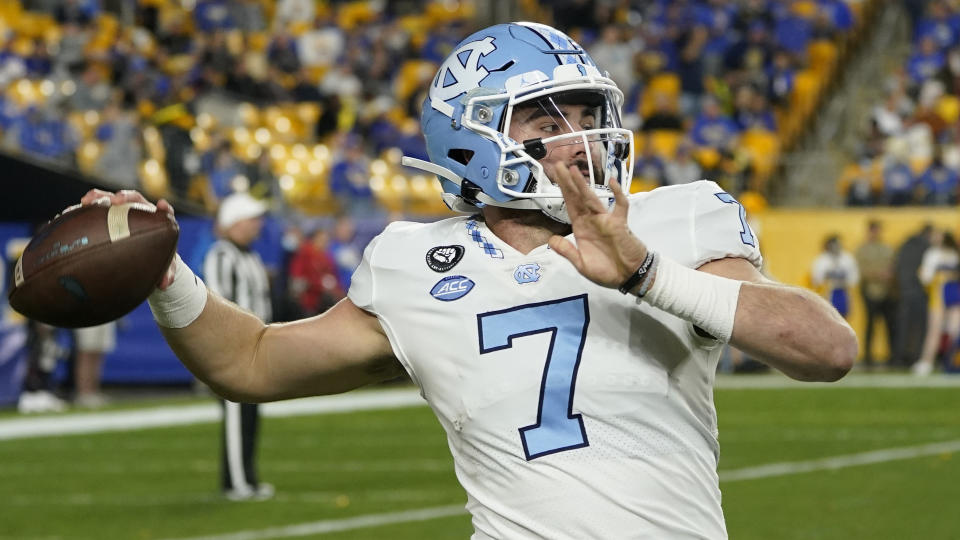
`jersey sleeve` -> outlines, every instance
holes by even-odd
[[[374,278],[373,261],[377,247],[383,235],[382,233],[369,242],[365,249],[360,263],[352,275],[350,287],[347,295],[351,302],[359,308],[377,315],[376,307],[374,305]]]
[[[697,189],[693,220],[693,227],[695,268],[711,261],[730,257],[745,258],[760,270],[762,263],[762,258],[759,248],[758,238],[748,223],[746,213],[742,205],[731,195],[725,192],[713,181],[700,181]]]

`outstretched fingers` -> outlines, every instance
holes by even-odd
[[[611,179],[609,183],[610,188],[614,195],[615,203],[612,215],[619,220],[626,220],[629,207],[629,200],[627,195],[619,182],[615,179]]]
[[[553,235],[548,241],[548,246],[554,251],[572,263],[578,271],[582,273],[583,265],[583,259],[578,249],[570,240],[558,235]]]

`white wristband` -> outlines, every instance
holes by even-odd
[[[732,335],[741,282],[688,268],[662,255],[658,255],[659,261],[653,283],[643,300],[656,307],[692,323],[722,342],[728,342]]]
[[[150,308],[159,326],[167,328],[184,328],[193,322],[203,310],[207,299],[207,290],[205,285],[176,254],[175,275],[173,282],[165,290],[155,289],[148,298]]]

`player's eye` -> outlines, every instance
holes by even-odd
[[[550,123],[541,125],[539,129],[544,133],[548,133],[549,134],[557,132],[559,130],[559,126],[555,123]]]

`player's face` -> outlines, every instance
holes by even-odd
[[[508,136],[521,143],[536,139],[546,139],[598,127],[600,113],[599,107],[586,104],[570,103],[558,103],[550,97],[527,105],[521,105],[514,109],[509,128]],[[592,163],[595,182],[602,183],[603,173],[602,163],[606,155],[605,145],[596,134],[586,137],[571,137],[545,143],[546,155],[539,160],[548,178],[553,178],[556,167],[569,167],[575,165],[586,178],[590,178],[590,168],[588,164]]]

